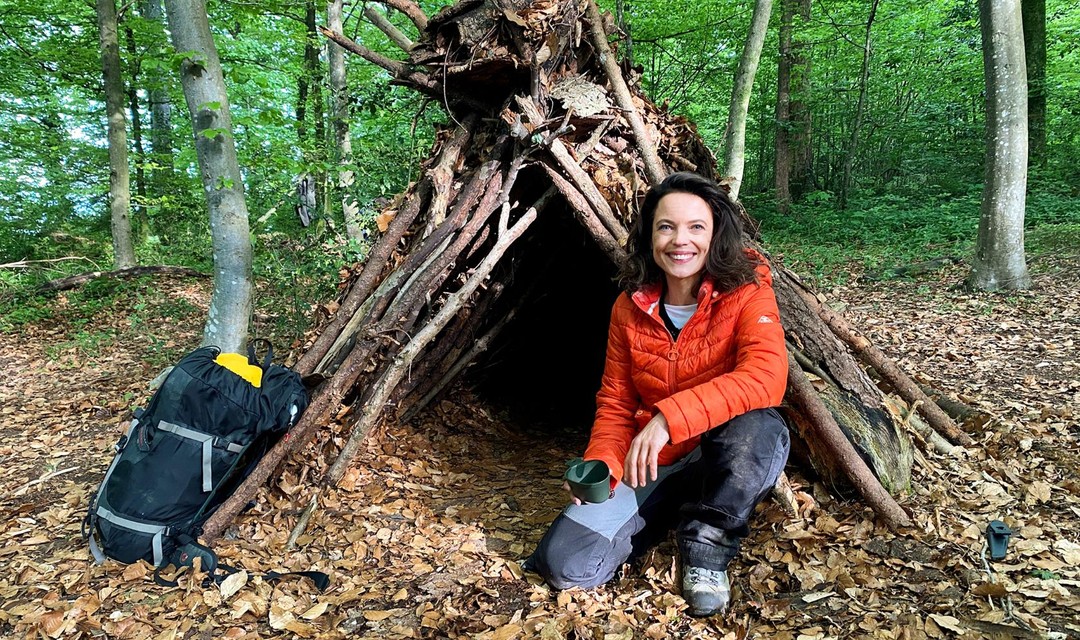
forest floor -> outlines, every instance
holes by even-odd
[[[674,547],[670,539],[603,588],[554,593],[519,567],[566,500],[559,487],[564,460],[580,453],[586,434],[541,432],[517,426],[461,388],[409,425],[388,427],[373,438],[339,487],[325,494],[296,550],[285,551],[286,538],[304,504],[305,486],[321,474],[320,451],[341,441],[324,437],[298,456],[215,546],[223,562],[245,569],[217,587],[182,578],[179,588],[157,587],[147,565],[92,564],[79,531],[90,493],[100,481],[118,438],[164,361],[197,343],[209,285],[183,278],[160,278],[127,301],[85,318],[64,315],[65,296],[58,297],[53,317],[0,335],[0,568],[0,637],[59,638],[473,637],[486,639],[770,638],[800,640],[847,637],[882,638],[1080,637],[1080,357],[1080,255],[1043,257],[1032,266],[1036,289],[1008,295],[972,294],[953,288],[964,276],[963,267],[950,267],[915,279],[867,282],[824,292],[850,320],[904,368],[993,417],[973,435],[978,444],[949,456],[921,451],[916,455],[912,494],[900,499],[916,525],[900,533],[887,530],[857,501],[837,496],[793,463],[787,471],[799,488],[800,515],[788,516],[770,499],[758,509],[754,531],[731,570],[736,599],[728,615],[699,620],[686,616],[676,583]],[[982,555],[985,526],[998,518],[1014,530],[1006,559],[986,564]],[[262,571],[325,570],[333,582],[323,594],[303,579],[263,580]]]

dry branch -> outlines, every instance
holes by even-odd
[[[295,368],[302,376],[307,376],[314,372],[318,364],[325,356],[346,324],[351,320],[362,303],[367,299],[378,283],[396,246],[426,203],[431,187],[430,181],[425,178],[401,211],[397,213],[367,258],[360,276],[354,283],[329,324],[299,359]]]
[[[386,16],[372,6],[368,5],[363,9],[363,15],[401,49],[407,52],[412,49],[415,44],[411,39],[388,20]]]
[[[643,121],[634,103],[624,78],[608,43],[602,20],[594,0],[588,0],[586,9],[593,41],[599,53],[599,59],[615,94],[616,100],[630,124],[645,167],[646,173],[652,186],[660,184],[667,174],[656,151],[656,145],[649,137]]]
[[[407,16],[421,32],[426,30],[428,23],[428,17],[420,8],[417,4],[408,0],[381,0],[388,6],[398,10]]]
[[[363,46],[344,35],[333,31],[320,25],[318,30],[326,37],[345,49],[384,69],[397,78],[402,78],[408,73],[408,67],[402,62],[395,60],[371,50]]]
[[[69,290],[83,285],[93,280],[101,278],[111,278],[115,279],[135,277],[143,275],[178,275],[205,278],[211,277],[210,275],[187,267],[163,265],[143,266],[133,267],[111,271],[97,271],[79,274],[54,280],[45,283],[38,288],[38,292],[51,292]]]
[[[452,294],[437,314],[415,335],[395,358],[393,365],[380,381],[367,405],[363,416],[353,428],[349,439],[327,474],[329,482],[337,482],[347,469],[361,442],[382,412],[386,401],[412,361],[442,329],[489,275],[508,248],[518,239],[537,217],[538,211],[543,209],[555,189],[550,189],[535,203],[510,227],[507,223],[511,207],[510,202],[504,203],[499,225],[499,235],[495,245],[460,290]]]

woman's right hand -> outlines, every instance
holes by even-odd
[[[563,487],[570,495],[571,501],[574,505],[581,506],[583,503],[578,497],[573,494],[569,485],[568,482],[564,480]]]

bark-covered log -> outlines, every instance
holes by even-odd
[[[194,277],[207,278],[211,277],[210,275],[188,267],[165,265],[152,265],[125,268],[111,271],[94,271],[61,278],[47,282],[38,287],[38,291],[43,293],[69,290],[81,286],[99,278],[112,279],[118,279],[136,277],[144,275],[180,275]]]

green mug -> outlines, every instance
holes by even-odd
[[[573,494],[584,503],[601,503],[608,499],[611,493],[610,482],[610,470],[604,461],[595,460],[583,461],[580,457],[568,462],[569,466],[563,477],[569,485]]]

